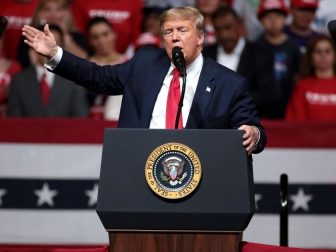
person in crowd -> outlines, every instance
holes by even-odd
[[[207,46],[214,45],[216,42],[216,36],[212,21],[212,16],[216,10],[217,10],[221,7],[227,5],[227,3],[222,0],[196,0],[195,7],[202,13],[204,17],[205,27],[205,38],[204,45]]]
[[[248,87],[246,79],[202,55],[204,36],[204,19],[200,12],[194,7],[171,8],[162,14],[160,22],[165,48],[144,47],[139,50],[132,59],[122,64],[111,66],[97,66],[96,64],[77,57],[60,48],[46,25],[43,32],[29,26],[23,26],[23,34],[26,43],[48,59],[46,66],[54,72],[74,81],[79,84],[96,91],[113,95],[124,94],[118,123],[118,127],[139,128],[164,128],[171,129],[176,127],[180,129],[185,128],[230,128],[244,130],[242,142],[248,154],[261,152],[264,148],[266,143],[265,131],[259,121]],[[186,87],[183,108],[179,118],[177,115],[180,92],[180,77],[186,68]],[[183,54],[186,67],[176,64],[180,67],[175,67],[172,60],[172,51],[176,46]],[[180,120],[175,122],[177,116]]]
[[[319,6],[319,0],[291,0],[290,5],[290,13],[292,17],[292,20],[290,24],[286,26],[284,30],[287,35],[297,43],[300,47],[300,52],[303,53],[305,52],[307,43],[317,34],[311,27],[315,17],[316,12]]]
[[[88,114],[88,106],[85,89],[75,85],[69,81],[46,70],[43,66],[45,58],[31,49],[30,48],[29,53],[33,65],[14,76],[10,85],[7,114],[10,117],[86,117]],[[63,45],[63,34],[61,28],[54,25],[50,25],[50,31],[58,44]]]
[[[93,52],[89,59],[90,61],[94,62],[98,65],[113,65],[122,63],[128,60],[126,56],[121,54],[117,51],[115,47],[115,43],[117,35],[112,26],[106,18],[102,17],[95,17],[90,19],[87,26],[88,34],[89,44]],[[119,116],[122,97],[122,95],[108,97],[107,95],[97,94],[90,91],[91,116],[97,119],[118,120]]]
[[[328,24],[331,20],[335,20],[336,18],[336,8],[335,1],[333,0],[324,0],[319,2],[318,8],[316,12],[315,18],[312,25],[313,30],[317,32],[317,33],[328,34]]]
[[[152,7],[147,7],[143,8],[143,15],[144,17],[142,23],[141,31],[144,32],[149,32],[157,36],[159,36],[161,35],[160,24],[160,16],[165,10],[164,8]]]
[[[223,7],[214,12],[213,21],[217,37],[217,44],[215,45],[204,48],[204,54],[215,60],[219,63],[237,72],[246,78],[250,85],[250,89],[260,117],[267,118],[272,117],[273,113],[273,105],[278,104],[279,99],[279,93],[276,89],[277,87],[273,71],[273,55],[271,50],[260,48],[257,44],[249,42],[242,36],[241,21],[235,10],[229,7]]]
[[[117,51],[115,46],[116,42],[117,34],[112,26],[106,18],[102,17],[95,17],[90,19],[87,26],[88,34],[89,45],[93,52],[89,59],[99,65],[110,65],[119,64],[125,62],[127,59],[125,55],[121,54]]]
[[[276,81],[280,99],[278,104],[274,105],[271,116],[269,117],[277,119],[283,119],[284,117],[288,101],[294,86],[295,80],[298,70],[300,58],[300,53],[299,46],[284,33],[283,29],[285,25],[288,12],[288,10],[284,0],[261,0],[258,12],[258,17],[264,28],[264,32],[257,42],[260,47],[268,50],[272,50],[274,58],[274,74]]]
[[[261,34],[263,30],[262,26],[259,21],[257,17],[257,15],[258,5],[260,0],[233,0],[232,5],[232,7],[236,12],[242,20],[244,24],[244,35],[248,41],[253,42],[257,40]]]
[[[195,2],[195,0],[163,0],[165,1],[159,0],[143,0],[145,8],[146,7],[150,7],[167,8],[177,7],[190,6],[194,6]]]
[[[6,113],[6,110],[8,94],[9,85],[14,74],[15,74],[21,71],[21,66],[14,60],[7,58],[0,54],[0,117],[5,117]],[[6,27],[8,22],[6,18],[2,16],[0,16],[0,51],[1,51],[3,39],[2,41],[2,35]]]
[[[118,35],[116,43],[116,47],[118,52],[123,54],[127,53],[128,56],[132,56],[134,51],[134,46],[135,40],[139,37],[140,33],[142,17],[142,11],[143,5],[142,0],[125,0],[121,1],[91,0],[72,0],[72,11],[76,25],[82,33],[86,34],[86,25],[89,19],[96,16],[102,16],[109,20]]]
[[[158,0],[144,0],[144,3],[146,7],[152,7],[169,8],[176,7],[191,6],[195,6],[197,0],[164,0],[166,1]],[[230,5],[231,5],[234,0],[222,0],[226,3]]]
[[[160,17],[161,13],[165,10],[163,8],[153,7],[147,7],[143,8],[143,17],[140,36],[136,39],[135,46],[135,50],[137,50],[141,47],[143,46],[150,45],[160,47],[162,46],[161,38],[160,21]]]
[[[21,30],[23,25],[31,23],[32,17],[37,5],[39,0],[0,0],[0,16],[3,16],[7,18],[8,22],[7,28],[5,33],[3,37],[3,46],[0,54],[4,54],[2,56],[12,60],[17,60],[17,49],[19,45],[21,38]]]
[[[300,71],[300,79],[295,88],[287,108],[286,119],[288,121],[298,122],[317,121],[321,122],[323,121],[336,122],[336,70],[335,47],[330,37],[326,35],[318,35],[310,41],[307,47],[307,50],[302,60],[302,63]]]
[[[86,58],[88,56],[87,51],[87,45],[86,40],[83,34],[77,31],[72,20],[71,11],[70,6],[68,0],[40,0],[33,15],[31,25],[35,27],[39,27],[47,23],[56,25],[60,27],[64,35],[64,47],[69,51],[80,57]],[[30,66],[31,62],[29,60],[28,51],[28,47],[21,41],[18,50],[18,59],[22,66],[26,67]]]

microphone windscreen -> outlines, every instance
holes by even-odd
[[[181,48],[176,46],[176,48],[175,46],[172,50],[172,54],[173,60],[174,60],[178,59],[177,60],[184,56]]]
[[[328,30],[335,44],[336,44],[336,20],[332,20],[328,22]]]
[[[183,69],[185,66],[184,54],[183,53],[181,48],[179,47],[174,47],[172,50],[172,57],[174,65],[179,69],[182,74]]]

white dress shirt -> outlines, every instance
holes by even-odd
[[[61,60],[63,55],[63,49],[60,47],[59,46],[56,54],[52,59],[51,59],[47,61],[44,65],[44,66],[50,70],[54,70]]]
[[[234,71],[237,71],[238,65],[240,60],[241,54],[245,46],[246,42],[244,38],[240,38],[236,46],[232,52],[230,53],[226,53],[223,48],[222,46],[218,46],[217,57],[217,62],[226,67]]]
[[[202,54],[198,54],[200,55],[186,68],[187,75],[186,82],[186,87],[182,110],[182,115],[183,127],[185,128],[189,114],[196,89],[202,68],[203,64],[203,58]],[[150,128],[161,129],[166,127],[166,107],[169,89],[170,84],[173,76],[173,70],[175,67],[172,62],[171,65],[165,78],[163,84],[159,93],[153,110],[150,124]],[[182,91],[182,79],[180,76],[180,88]]]
[[[55,74],[51,72],[47,71],[46,70],[46,69],[41,66],[37,65],[35,65],[35,67],[37,74],[37,79],[38,83],[40,83],[42,78],[42,76],[45,72],[46,76],[46,81],[49,88],[51,89],[53,85],[55,77]]]

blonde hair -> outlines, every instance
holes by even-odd
[[[200,11],[196,8],[194,7],[189,6],[185,7],[178,7],[169,9],[163,12],[160,17],[160,22],[161,34],[163,31],[163,25],[166,21],[175,19],[190,20],[190,19],[195,22],[194,23],[196,29],[200,35],[204,35],[204,18]]]

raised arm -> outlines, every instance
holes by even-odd
[[[28,45],[34,50],[41,55],[47,57],[45,58],[49,59],[53,58],[56,55],[58,48],[56,41],[53,35],[49,29],[49,27],[47,23],[44,27],[44,31],[41,31],[35,28],[28,25],[24,25],[22,29],[22,34],[25,38],[24,42]]]

